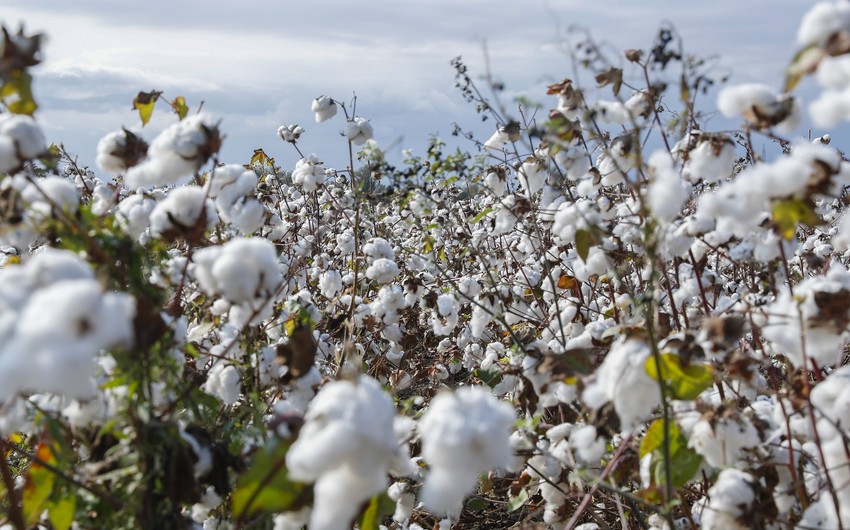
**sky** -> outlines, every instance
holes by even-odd
[[[800,19],[814,2],[799,0],[766,0],[687,2],[679,0],[521,0],[374,0],[367,2],[328,0],[322,2],[191,0],[133,2],[92,0],[0,0],[0,21],[15,30],[22,22],[27,31],[47,34],[43,63],[34,69],[37,118],[51,142],[62,143],[85,164],[93,164],[98,139],[121,126],[140,132],[148,140],[177,119],[161,101],[144,130],[130,103],[139,90],[161,90],[168,99],[184,95],[192,113],[202,100],[204,111],[220,118],[225,138],[221,161],[246,164],[255,148],[262,148],[289,170],[300,156],[275,135],[279,125],[297,123],[307,130],[298,145],[331,165],[344,166],[348,149],[340,137],[342,117],[317,125],[309,108],[314,97],[324,94],[345,102],[357,95],[357,114],[371,120],[378,144],[397,160],[405,148],[423,154],[432,135],[450,139],[454,122],[485,140],[493,131],[492,122],[482,123],[455,87],[451,58],[462,55],[474,80],[488,71],[507,86],[503,96],[508,107],[516,95],[554,104],[545,94],[545,85],[574,75],[567,49],[577,27],[585,28],[615,56],[627,48],[649,48],[662,20],[673,24],[683,39],[686,51],[701,56],[716,56],[716,75],[730,74],[732,83],[761,82],[780,88],[785,67],[796,48],[794,40]],[[801,87],[804,97],[814,86],[809,80]],[[592,86],[588,76],[579,82]]]

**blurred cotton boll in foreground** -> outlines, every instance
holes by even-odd
[[[309,524],[310,530],[344,530],[349,528],[361,504],[388,486],[387,474],[399,451],[394,426],[395,410],[392,400],[374,379],[362,375],[355,381],[335,381],[324,386],[310,404],[305,417],[305,423],[285,458],[290,477],[295,480],[314,481],[315,502]]]
[[[497,399],[486,389],[479,387],[463,387],[452,393],[437,394],[417,427],[422,437],[423,455],[430,468],[421,497],[427,507],[435,513],[447,513],[451,516],[457,516],[461,510],[463,498],[473,490],[480,474],[506,464],[511,458],[510,435],[515,416],[513,408],[508,404]]]

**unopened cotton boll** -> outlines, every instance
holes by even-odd
[[[336,115],[338,108],[336,103],[330,97],[322,95],[318,98],[314,99],[311,106],[311,110],[315,113],[315,119],[317,123],[320,123],[326,121]]]
[[[374,132],[372,126],[369,121],[361,117],[354,117],[351,121],[347,122],[344,132],[344,136],[354,145],[362,145],[374,137]]]
[[[497,399],[486,389],[479,387],[463,387],[452,393],[437,394],[420,421],[418,429],[421,435],[423,456],[430,466],[430,471],[423,488],[421,497],[426,506],[436,513],[460,514],[463,499],[474,487],[480,474],[492,469],[507,465],[511,461],[510,432],[516,414],[510,405]]]

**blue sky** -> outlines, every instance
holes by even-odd
[[[44,63],[36,69],[36,96],[42,106],[37,115],[51,141],[62,142],[85,163],[92,163],[98,138],[123,126],[137,130],[140,124],[130,102],[139,90],[159,89],[171,98],[182,94],[193,109],[203,99],[205,110],[221,118],[226,135],[222,161],[245,164],[255,148],[262,147],[290,170],[298,155],[275,136],[280,124],[299,123],[308,131],[299,145],[332,164],[344,164],[346,150],[339,136],[342,118],[316,125],[310,111],[311,100],[322,93],[344,101],[358,94],[358,113],[372,121],[379,144],[394,147],[394,157],[405,147],[424,153],[430,134],[449,137],[454,121],[486,138],[493,131],[491,123],[481,124],[455,88],[450,59],[462,54],[474,77],[485,72],[485,45],[493,75],[507,84],[506,101],[519,94],[546,102],[545,84],[571,76],[572,69],[564,48],[571,26],[585,27],[611,51],[648,47],[661,21],[671,21],[684,39],[686,50],[701,56],[718,55],[718,71],[731,73],[732,82],[758,81],[779,87],[785,66],[795,49],[794,39],[800,19],[814,2],[796,0],[683,2],[679,0],[620,0],[589,2],[584,0],[528,0],[521,2],[470,0],[399,0],[300,2],[189,0],[135,2],[91,0],[4,0],[0,20],[14,28],[22,21],[28,30],[47,33]],[[151,123],[141,132],[148,140],[175,119],[161,102]],[[801,87],[804,97],[814,84],[809,81]]]

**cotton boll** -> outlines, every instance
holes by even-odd
[[[0,115],[0,172],[7,172],[19,168],[24,161],[36,158],[47,151],[46,140],[40,128],[35,121],[29,116],[14,114],[7,112]]]
[[[384,258],[379,258],[372,263],[366,270],[366,277],[374,281],[379,284],[384,284],[391,283],[400,272],[396,263],[392,260]]]
[[[240,376],[236,367],[231,364],[219,361],[209,370],[206,381],[201,388],[209,394],[215,396],[228,406],[235,404],[238,400],[240,395]]]
[[[166,197],[153,208],[150,215],[151,232],[157,236],[182,235],[191,235],[201,222],[204,231],[209,230],[220,221],[213,201],[207,198],[204,190],[197,186],[187,186],[171,190]]]
[[[5,343],[0,349],[0,401],[5,401],[19,390],[43,391],[54,392],[80,398],[90,398],[94,391],[91,379],[94,373],[94,359],[102,348],[126,345],[132,342],[132,321],[135,311],[134,300],[126,294],[104,293],[99,283],[92,279],[58,280],[34,292],[20,312],[15,327],[10,329]]]
[[[315,119],[317,123],[320,123],[326,121],[336,115],[338,109],[337,105],[332,98],[323,95],[312,101],[311,109],[315,114]]]
[[[286,126],[280,126],[277,131],[279,137],[284,141],[290,143],[295,143],[300,137],[304,133],[304,129],[296,124],[291,124]]]
[[[355,381],[340,380],[327,384],[311,402],[305,417],[305,423],[286,456],[287,469],[294,480],[314,481],[315,501],[309,525],[311,530],[343,530],[348,528],[362,503],[387,487],[387,473],[397,450],[397,442],[394,430],[395,409],[391,399],[374,379],[362,376]]]
[[[536,158],[532,157],[523,162],[517,174],[521,185],[527,196],[530,197],[542,189],[548,176],[548,171],[544,162]]]
[[[96,161],[97,166],[104,171],[115,174],[120,174],[141,162],[147,156],[148,144],[138,136],[129,131],[124,129],[109,133],[98,142]]]
[[[500,197],[505,193],[507,185],[507,172],[504,168],[496,167],[485,174],[484,183],[493,195]]]
[[[449,335],[457,325],[459,316],[458,314],[459,306],[457,300],[453,294],[447,293],[440,295],[437,299],[437,309],[436,313],[431,319],[433,331],[437,335]]]
[[[850,6],[844,2],[832,1],[823,1],[815,4],[804,16],[800,24],[797,35],[797,43],[802,46],[815,45],[823,47],[836,32],[850,30]]]
[[[722,470],[715,484],[709,489],[708,496],[710,500],[703,510],[701,516],[701,527],[705,530],[746,530],[751,527],[746,522],[745,515],[750,509],[755,497],[751,484],[756,482],[752,475],[732,468]]]
[[[30,214],[37,219],[49,216],[55,210],[73,213],[77,211],[79,204],[79,196],[75,186],[71,181],[57,176],[49,176],[29,183],[23,190],[21,194],[24,201],[30,204]]]
[[[688,160],[684,167],[692,180],[699,179],[711,183],[726,179],[732,175],[736,155],[734,143],[728,137],[715,135],[706,138],[707,135],[703,135],[694,149],[688,153]]]
[[[741,116],[755,128],[763,129],[775,126],[782,132],[790,132],[795,129],[801,118],[799,100],[789,95],[778,95],[767,85],[751,83],[726,87],[718,95],[717,105],[722,114],[728,118]]]
[[[362,145],[374,137],[374,132],[372,126],[369,121],[361,117],[354,117],[351,121],[347,122],[344,132],[344,136],[354,145]]]
[[[195,253],[194,260],[196,265],[195,273],[202,288],[210,294],[220,295],[227,300],[236,304],[254,301],[272,296],[280,286],[283,278],[274,245],[267,240],[258,238],[236,238],[221,246],[203,248]]]
[[[757,447],[761,442],[758,432],[749,419],[745,416],[716,417],[712,416],[703,418],[694,425],[689,441],[689,446],[704,458],[707,464],[714,467],[724,467],[738,465],[745,455],[745,450]]]
[[[512,407],[492,396],[488,390],[480,387],[463,387],[452,393],[438,394],[432,401],[419,423],[423,455],[431,469],[423,488],[421,497],[426,506],[436,513],[459,514],[464,496],[473,489],[480,474],[509,463],[511,459],[510,430],[516,416]]]
[[[292,174],[293,183],[301,186],[304,191],[309,193],[315,191],[325,180],[325,169],[315,154],[312,154],[307,157],[301,159],[297,162]]]
[[[505,129],[500,127],[484,144],[485,149],[501,149],[505,145],[511,141],[509,133]]]
[[[319,288],[324,296],[329,299],[333,299],[342,289],[342,278],[340,273],[335,270],[328,270],[323,272],[319,281]]]
[[[649,173],[650,181],[647,191],[647,199],[649,207],[655,217],[662,221],[669,222],[675,218],[690,195],[691,187],[680,176],[674,165],[669,153],[657,150],[649,159]]]
[[[569,436],[570,447],[575,451],[577,458],[587,465],[598,465],[606,451],[606,439],[598,435],[597,428],[591,425],[583,425],[574,427]]]
[[[367,255],[371,262],[377,259],[384,258],[392,260],[396,257],[392,246],[386,239],[379,237],[375,237],[368,240],[366,244],[363,245],[362,250]]]
[[[204,114],[196,114],[185,118],[167,128],[151,143],[146,160],[128,170],[125,176],[125,185],[132,190],[145,186],[156,186],[174,183],[200,169],[212,155],[218,152],[221,146],[222,137],[217,124],[212,118]]]
[[[157,202],[141,193],[137,194],[131,195],[120,202],[115,216],[120,227],[130,235],[133,239],[137,239],[143,234],[150,224],[150,216]]]
[[[652,352],[647,344],[636,339],[626,339],[615,343],[611,348],[603,363],[597,371],[594,380],[587,385],[582,396],[583,401],[591,408],[598,409],[607,403],[612,401],[623,431],[630,432],[641,426],[642,422],[660,402],[660,385],[647,374],[645,364]]]

